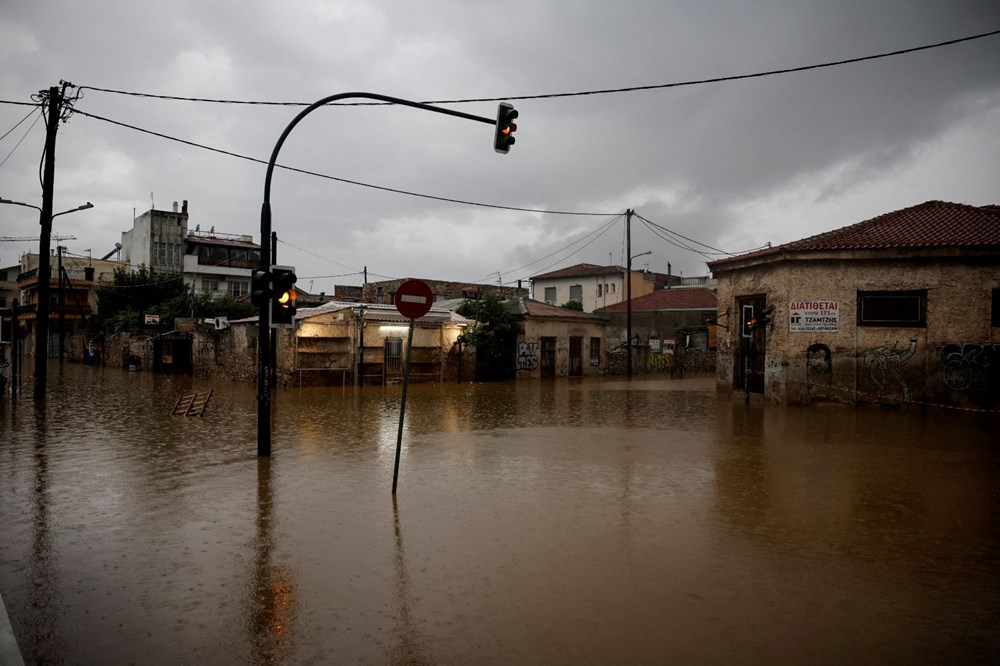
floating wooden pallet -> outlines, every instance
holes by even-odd
[[[207,392],[192,394],[180,397],[175,404],[172,411],[173,416],[183,415],[188,416],[201,416],[215,390],[211,390]]]

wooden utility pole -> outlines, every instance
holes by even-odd
[[[56,137],[61,115],[63,96],[63,90],[54,86],[47,91],[48,109],[46,119],[47,125],[42,190],[43,197],[40,218],[41,229],[39,247],[39,263],[37,274],[36,347],[34,387],[34,397],[36,401],[45,399],[47,387],[48,347],[50,306],[49,299],[51,271],[50,256],[50,243],[52,230]]]

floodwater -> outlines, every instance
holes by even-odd
[[[601,378],[483,385],[410,385],[397,495],[391,495],[401,387],[282,389],[276,393],[272,458],[257,459],[255,387],[108,369],[55,365],[44,407],[37,408],[27,390],[0,408],[0,589],[25,662],[86,664],[173,663],[575,664],[580,663],[995,663],[1000,647],[1000,414],[920,409],[782,408],[719,397],[710,379]],[[212,387],[216,390],[202,418],[169,415],[176,398]]]

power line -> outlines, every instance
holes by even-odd
[[[352,180],[288,166],[276,164],[276,167],[289,171],[352,185],[409,196],[450,203],[502,210],[556,215],[579,216],[606,216],[613,213],[565,211],[538,209],[485,203],[426,194],[409,191]],[[267,165],[268,161],[182,139],[75,109],[74,113],[97,120],[186,145],[256,163]]]
[[[616,94],[661,89],[676,88],[757,78],[821,69],[899,56],[943,47],[999,35],[1000,29],[988,32],[900,50],[815,64],[778,69],[746,74],[732,75],[678,82],[585,91],[497,97],[488,97],[425,101],[424,104],[456,104],[510,100],[550,99],[582,96]],[[81,90],[86,89],[107,93],[164,100],[247,105],[278,106],[308,106],[313,102],[290,102],[256,101],[187,97],[125,91],[91,86],[81,86]],[[335,103],[331,106],[360,106],[387,105],[382,102]]]
[[[538,270],[540,274],[574,256],[583,250],[591,244],[600,238],[612,227],[614,223],[621,219],[624,215],[620,215],[613,220],[598,230],[601,232],[585,244],[573,252]],[[527,265],[530,266],[539,261],[537,261]],[[597,233],[593,232],[587,236]],[[514,271],[509,271],[506,273],[510,273]]]
[[[714,253],[728,255],[730,256],[734,253],[727,252],[693,239],[689,238],[660,225],[654,223],[640,215],[635,214],[636,217],[649,225],[651,225],[667,233],[678,237],[682,239],[714,251]]]
[[[37,116],[21,138],[4,158],[0,165],[1,168],[19,147],[40,119],[44,114],[37,108],[32,111],[0,138],[0,141],[7,136],[19,126],[33,114],[37,113]]]

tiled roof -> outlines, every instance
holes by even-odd
[[[716,294],[713,290],[705,288],[687,288],[661,289],[646,295],[632,299],[632,311],[695,310],[714,310],[718,307]],[[627,300],[601,309],[597,312],[627,311],[628,306]]]
[[[623,267],[614,265],[606,266],[584,263],[575,265],[547,273],[537,275],[530,278],[532,280],[547,279],[566,278],[615,274],[621,274],[627,270]]]
[[[918,205],[881,215],[859,223],[774,247],[716,261],[709,264],[710,269],[730,262],[757,257],[764,257],[783,252],[800,252],[826,250],[857,250],[949,247],[1000,246],[1000,206],[990,205],[980,207],[939,201],[929,201]]]
[[[507,306],[522,315],[534,318],[549,318],[574,319],[592,321],[604,321],[604,318],[594,314],[586,313],[556,306],[523,297],[506,302]]]

